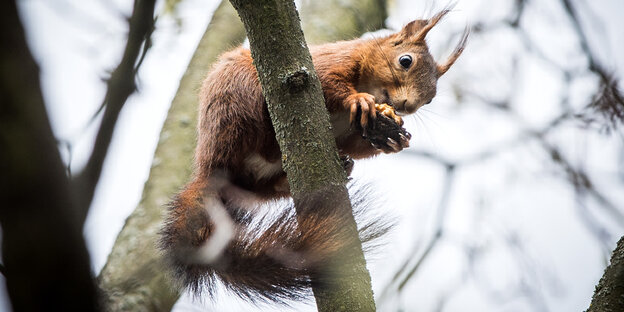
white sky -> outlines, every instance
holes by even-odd
[[[402,296],[378,307],[385,311],[433,311],[440,297],[453,292],[443,311],[577,311],[587,309],[595,285],[604,267],[602,247],[589,233],[579,217],[573,190],[556,175],[552,166],[537,144],[529,143],[512,148],[489,161],[458,170],[444,225],[446,236],[405,289]],[[437,98],[420,119],[410,117],[406,126],[414,136],[410,145],[440,154],[450,159],[461,159],[514,137],[525,127],[538,128],[558,113],[557,99],[562,88],[559,75],[541,61],[518,52],[523,47],[510,32],[501,31],[486,35],[473,35],[464,56],[441,80]],[[29,0],[20,3],[31,49],[40,64],[43,90],[56,136],[73,144],[73,169],[79,169],[88,155],[96,126],[85,126],[106,92],[102,79],[118,62],[125,38],[125,24],[119,14],[129,14],[133,2],[128,0],[103,1]],[[139,74],[139,93],[132,96],[122,112],[85,230],[95,272],[99,272],[126,217],[136,207],[149,170],[158,135],[180,78],[217,2],[213,1],[184,0],[178,14],[183,20],[182,28],[177,28],[171,17],[160,17],[154,37],[154,44]],[[354,176],[360,180],[373,182],[386,197],[383,209],[401,221],[384,248],[368,261],[377,295],[409,252],[417,245],[421,250],[431,236],[444,172],[436,163],[399,153],[356,163]],[[622,151],[622,138],[606,138],[567,125],[550,137],[578,166],[582,163],[608,197],[621,209],[624,197],[618,190],[624,182],[617,175],[618,154]],[[624,72],[624,45],[623,26],[624,1],[591,1],[591,7],[578,1],[598,54],[606,65],[613,66],[621,76]],[[575,42],[560,11],[559,1],[530,1],[526,20],[530,36],[542,44],[543,52],[567,65],[583,60],[574,54]],[[437,57],[445,57],[451,50],[445,46],[448,35],[477,20],[495,20],[505,15],[512,1],[459,0],[453,13],[429,35],[432,53]],[[478,92],[485,89],[492,97],[513,93],[513,103],[520,121],[469,100],[456,105],[453,89],[456,85]],[[412,19],[425,16],[444,6],[446,2],[400,0],[386,23],[394,30]],[[575,84],[573,104],[580,108],[595,82],[591,79],[579,79]],[[213,311],[249,311],[255,308],[221,296],[213,307]],[[613,232],[611,249],[624,228],[608,220],[591,202],[588,209]],[[518,81],[513,85],[508,79],[511,68],[510,55],[519,54]],[[519,280],[537,291],[523,295],[504,295],[518,285]],[[176,306],[176,311],[200,311],[196,304],[185,298]],[[603,25],[587,24],[588,8],[601,18]],[[466,248],[479,251],[475,259],[466,256]],[[294,309],[315,310],[311,305]]]

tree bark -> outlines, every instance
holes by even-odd
[[[322,207],[332,207],[344,222],[349,241],[354,242],[352,247],[341,251],[322,269],[312,276],[313,290],[319,311],[376,311],[370,280],[358,235],[357,226],[353,217],[346,187],[346,176],[339,160],[320,83],[316,74],[303,34],[293,0],[231,0],[245,26],[250,43],[251,51],[282,155],[282,164],[287,176],[299,219],[305,218],[311,211],[306,211],[304,203],[308,200],[322,201]]]
[[[2,256],[9,297],[14,311],[95,311],[97,302],[94,280],[91,275],[88,254],[77,218],[70,192],[69,183],[46,112],[39,82],[39,69],[32,56],[27,45],[24,30],[19,18],[15,1],[1,1],[0,6],[0,109],[0,220],[2,230]]]
[[[192,165],[192,157],[196,139],[197,103],[197,92],[207,70],[220,53],[243,42],[245,35],[243,26],[238,19],[234,10],[227,1],[223,1],[215,12],[211,21],[197,48],[181,81],[161,133],[148,180],[145,186],[140,204],[128,218],[99,277],[99,283],[108,311],[169,311],[179,297],[179,291],[172,285],[166,275],[157,246],[157,233],[163,222],[164,207],[170,199],[184,184],[190,177]]]
[[[588,312],[611,312],[624,311],[624,237],[622,237],[617,244],[617,246],[613,252],[611,259],[610,264],[606,269],[595,290]]]

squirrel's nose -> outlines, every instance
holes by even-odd
[[[397,101],[397,108],[402,109],[406,109],[406,105],[407,99],[401,99]]]

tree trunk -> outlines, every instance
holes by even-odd
[[[2,255],[9,298],[15,311],[95,311],[97,302],[94,282],[90,272],[89,257],[75,213],[68,180],[47,115],[39,82],[39,70],[28,48],[23,27],[19,19],[15,1],[2,1],[0,5],[0,107],[0,221],[2,229]]]
[[[375,311],[375,307],[370,278],[362,250],[346,187],[346,176],[340,162],[331,129],[320,83],[316,74],[301,28],[298,15],[293,0],[231,0],[244,23],[250,43],[251,51],[282,155],[282,164],[287,175],[298,218],[302,219],[314,211],[307,211],[304,203],[309,200],[322,201],[321,207],[332,207],[333,212],[345,221],[343,225],[350,245],[332,258],[330,262],[312,276],[313,289],[319,311]]]
[[[227,1],[223,1],[216,11],[181,81],[161,133],[150,174],[145,186],[140,204],[127,220],[99,277],[99,283],[108,311],[169,311],[179,297],[179,291],[172,286],[166,275],[157,246],[157,233],[162,224],[165,205],[189,178],[192,166],[192,157],[196,139],[197,103],[197,92],[207,70],[220,53],[243,42],[245,35],[243,27],[238,19],[234,10]]]
[[[624,311],[624,237],[622,237],[617,244],[617,246],[613,252],[611,259],[610,264],[606,269],[595,290],[588,312],[613,312]]]

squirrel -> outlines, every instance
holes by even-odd
[[[239,47],[220,56],[203,82],[200,94],[198,133],[194,171],[191,181],[171,201],[160,239],[160,246],[177,282],[196,293],[206,289],[212,295],[218,280],[228,289],[245,299],[277,302],[305,297],[312,282],[311,275],[332,253],[350,244],[340,241],[341,215],[330,213],[331,207],[316,207],[314,197],[306,202],[309,211],[324,211],[316,217],[296,218],[290,209],[263,226],[252,220],[255,212],[252,207],[275,199],[288,198],[290,194],[287,178],[281,164],[281,155],[250,51]],[[403,127],[401,116],[411,114],[434,98],[438,79],[447,72],[461,54],[467,42],[468,28],[446,62],[438,65],[429,52],[424,36],[450,11],[445,9],[427,20],[414,20],[395,33],[382,38],[348,40],[310,47],[314,66],[320,80],[336,143],[348,175],[355,159],[367,158],[382,153],[396,153],[409,146],[410,135]]]

